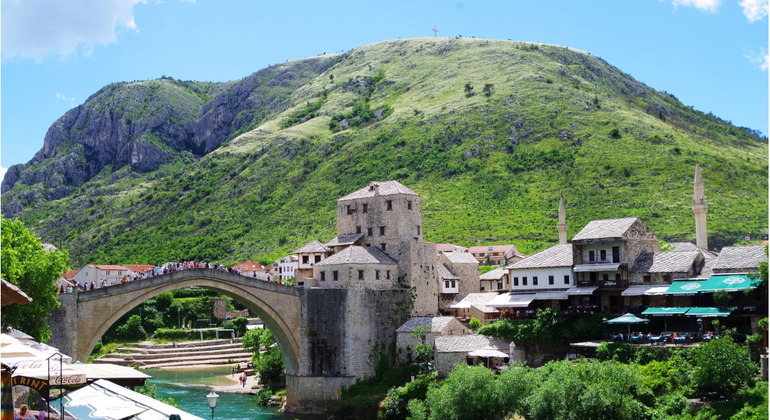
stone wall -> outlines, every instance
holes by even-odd
[[[56,329],[46,344],[58,348],[64,355],[75,355],[77,346],[78,317],[77,298],[79,293],[71,293],[67,294],[59,294],[60,307],[53,310],[45,323]]]

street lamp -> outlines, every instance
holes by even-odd
[[[218,398],[219,398],[219,395],[213,391],[211,391],[206,397],[208,401],[208,403],[211,409],[211,412],[212,420],[214,419],[214,411],[216,407]]]

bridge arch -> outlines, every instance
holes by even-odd
[[[78,359],[83,359],[88,357],[98,341],[110,327],[129,311],[145,301],[165,292],[193,286],[209,289],[234,298],[260,317],[273,334],[284,358],[287,374],[297,374],[300,364],[300,348],[301,296],[304,289],[292,287],[250,278],[241,275],[213,269],[188,269],[108,287],[77,293],[77,333],[74,356]]]

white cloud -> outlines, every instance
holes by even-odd
[[[2,58],[19,57],[40,60],[51,54],[69,55],[77,51],[79,46],[87,51],[97,45],[108,45],[117,41],[116,31],[120,29],[138,30],[133,15],[133,8],[138,4],[145,4],[150,0],[71,0],[67,1],[55,0],[2,0]]]
[[[1,184],[7,171],[7,168],[1,167],[0,168],[0,182]]]
[[[744,55],[749,61],[757,65],[761,70],[766,71],[770,68],[770,57],[767,52],[764,48],[760,48],[760,52],[751,52]]]
[[[755,22],[761,20],[768,15],[769,8],[768,4],[768,0],[743,0],[739,3],[743,10],[744,14],[750,22]]]
[[[62,101],[69,102],[70,108],[74,108],[76,106],[75,99],[74,97],[68,97],[65,95],[61,93],[55,93],[56,99],[58,101]]]
[[[720,5],[723,0],[671,0],[675,7],[681,6],[692,7],[702,10],[710,12],[715,12]]]

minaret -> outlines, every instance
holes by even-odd
[[[708,250],[708,245],[707,226],[706,215],[708,208],[704,201],[704,187],[699,165],[696,164],[694,183],[694,200],[692,208],[695,215],[696,247],[703,249]]]
[[[558,227],[557,227],[559,235],[559,244],[567,244],[567,227],[566,220],[565,211],[563,203],[563,198],[560,197],[559,207],[558,214]]]

